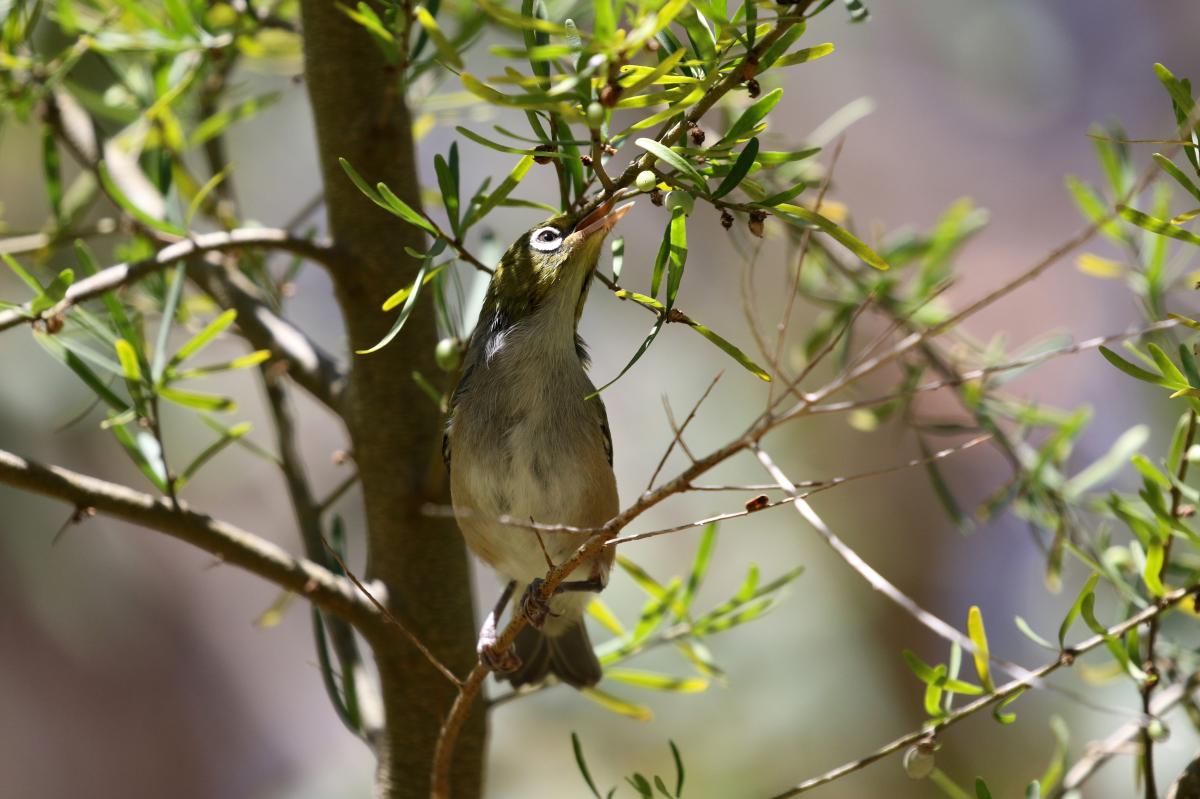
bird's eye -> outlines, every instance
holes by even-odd
[[[536,249],[542,252],[552,252],[560,247],[562,243],[562,235],[560,231],[552,227],[545,227],[534,231],[530,239],[532,246]]]

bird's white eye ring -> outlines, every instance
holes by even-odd
[[[535,230],[530,237],[530,243],[537,250],[543,252],[551,252],[556,250],[561,246],[563,239],[561,232],[557,229],[553,227],[545,227]]]

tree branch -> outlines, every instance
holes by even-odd
[[[1042,679],[1064,666],[1072,665],[1077,657],[1104,644],[1107,638],[1123,636],[1127,631],[1146,623],[1164,613],[1188,597],[1200,592],[1200,584],[1170,592],[1134,616],[1109,628],[1104,635],[1097,634],[1062,652],[1058,658],[1030,672],[1030,677],[1013,680],[958,710],[891,741],[870,754],[837,767],[821,775],[807,780],[771,797],[771,799],[787,799],[838,779],[874,763],[890,754],[920,742],[996,703],[1020,693],[1033,685],[1033,681]]]
[[[346,580],[310,560],[295,558],[273,543],[228,523],[190,509],[185,505],[176,510],[166,500],[120,485],[55,466],[36,463],[0,449],[0,483],[69,502],[79,508],[93,508],[99,512],[167,534],[212,554],[223,562],[235,565],[308,599],[321,608],[348,621],[360,629],[369,630],[379,626],[378,613]]]

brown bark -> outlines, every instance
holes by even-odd
[[[362,479],[368,534],[367,578],[386,584],[390,609],[456,674],[467,674],[475,660],[473,611],[465,550],[453,522],[420,517],[418,508],[430,499],[443,501],[444,483],[436,457],[442,435],[439,412],[411,379],[414,369],[433,379],[439,375],[433,360],[436,332],[432,309],[427,302],[415,313],[398,339],[378,353],[353,357],[343,412]],[[369,348],[385,334],[393,318],[379,309],[385,297],[414,278],[418,263],[404,253],[405,245],[420,250],[428,246],[422,233],[378,208],[360,194],[340,168],[337,157],[345,157],[372,183],[383,180],[409,205],[420,207],[410,116],[394,72],[366,34],[329,0],[305,0],[302,4],[307,82],[315,120],[331,232],[337,247],[346,253],[348,265],[331,271],[351,349]],[[381,677],[386,729],[378,747],[377,797],[428,797],[430,768],[439,727],[454,698],[456,689],[396,633],[371,642]],[[477,713],[466,728],[454,767],[456,798],[480,795],[484,731],[482,715]]]

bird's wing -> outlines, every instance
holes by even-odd
[[[613,467],[613,444],[606,411],[605,406],[598,396],[592,399],[596,406],[605,452],[609,466]]]

